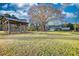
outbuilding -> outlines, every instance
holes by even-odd
[[[0,29],[1,31],[5,31],[9,33],[14,32],[26,32],[28,24],[28,22],[24,19],[13,18],[11,17],[0,16]]]

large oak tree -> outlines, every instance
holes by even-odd
[[[58,18],[58,17],[62,18],[61,15],[61,11],[54,8],[50,5],[42,4],[37,5],[39,6],[35,6],[35,5],[30,7],[29,11],[28,12],[28,13],[30,16],[33,22],[34,21],[39,21],[37,20],[41,21],[39,22],[41,29],[41,31],[45,31],[46,24],[46,20],[50,17],[54,18]]]

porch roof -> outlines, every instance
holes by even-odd
[[[26,23],[28,23],[26,19],[22,19],[10,17],[5,17],[7,16],[0,15],[0,21],[2,18],[6,18],[8,20],[19,22]]]

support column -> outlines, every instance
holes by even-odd
[[[8,32],[10,35],[10,21],[8,19]]]
[[[24,26],[24,32],[26,32],[26,23]]]
[[[22,32],[21,27],[21,22],[20,25],[20,32]]]
[[[25,31],[27,31],[27,27],[28,25],[26,23],[25,27]]]
[[[26,24],[24,27],[24,32],[26,32]]]
[[[0,20],[0,28],[1,32],[3,29],[2,24],[2,20]]]

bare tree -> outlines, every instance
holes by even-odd
[[[53,8],[53,7],[49,5],[45,5],[44,4],[36,6],[35,5],[30,8],[28,13],[31,17],[33,22],[35,19],[35,18],[39,18],[37,20],[41,21],[40,22],[41,30],[44,31],[45,31],[45,27],[46,21],[48,18],[53,16],[56,17],[60,17],[61,11]]]

